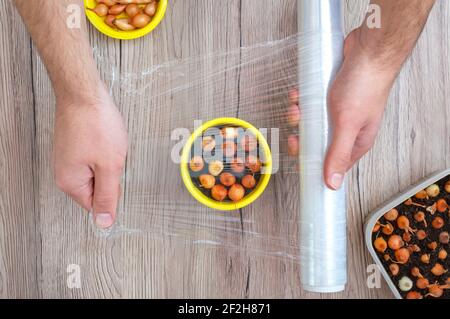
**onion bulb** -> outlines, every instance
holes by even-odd
[[[438,258],[442,260],[445,260],[447,258],[448,254],[446,250],[442,248],[439,252],[438,254]]]
[[[135,27],[129,23],[129,19],[123,18],[125,19],[116,19],[114,22],[115,26],[121,30],[124,31],[130,31],[135,29]]]
[[[440,191],[439,185],[433,184],[426,188],[426,193],[431,197],[435,197],[439,195]]]
[[[443,289],[437,285],[433,285],[429,287],[429,291],[427,295],[425,296],[431,296],[436,298],[440,298],[443,294]]]
[[[415,194],[415,197],[418,199],[428,199],[428,195],[426,191],[424,190],[423,190],[419,191],[419,192]]]
[[[387,244],[383,237],[379,237],[375,239],[374,244],[375,249],[379,252],[384,252],[387,248]]]
[[[296,105],[293,105],[289,106],[286,116],[287,118],[288,125],[292,127],[296,127],[299,125],[300,119],[300,111],[298,106]]]
[[[446,182],[444,186],[445,191],[448,193],[450,193],[450,180]]]
[[[421,273],[419,268],[417,267],[413,267],[411,270],[411,275],[415,277],[423,278],[423,275]]]
[[[138,5],[133,3],[134,4],[131,4],[127,5],[125,10],[127,14],[130,18],[132,18],[139,13],[140,13],[140,9]]]
[[[242,173],[245,169],[244,161],[240,158],[236,158],[231,161],[231,168],[233,172],[238,173]]]
[[[411,235],[412,234],[408,232],[404,232],[402,236],[402,239],[406,242],[410,242],[412,238]]]
[[[246,166],[253,172],[251,173],[256,173],[260,172],[261,168],[261,163],[257,157],[250,155],[247,158],[246,162]]]
[[[190,169],[194,172],[198,172],[202,170],[204,167],[204,162],[202,158],[203,157],[198,156],[194,156],[191,160],[189,165]]]
[[[444,231],[439,234],[439,242],[443,244],[449,244],[450,240],[450,236],[448,232]]]
[[[204,136],[202,140],[202,145],[203,151],[208,152],[212,152],[216,146],[216,143],[214,137],[210,136]]]
[[[398,210],[394,208],[388,211],[388,212],[384,214],[384,218],[389,221],[395,221],[397,219],[398,215]]]
[[[406,216],[402,215],[403,216],[399,216],[397,220],[397,226],[401,229],[407,231],[407,232],[410,231],[414,232],[415,230],[410,227],[410,222],[408,218]]]
[[[152,3],[147,4],[144,9],[145,14],[146,14],[151,17],[153,17],[155,14],[157,9],[156,2],[152,2]]]
[[[93,9],[91,10],[94,12],[99,16],[102,17],[106,16],[108,13],[108,6],[102,3],[100,3]]]
[[[409,291],[407,295],[406,294],[406,299],[423,299],[423,297],[421,293],[416,291]]]
[[[213,198],[214,199],[221,202],[222,201],[226,198],[227,194],[227,190],[223,185],[217,184],[211,190],[211,195]]]
[[[117,4],[111,7],[110,6],[108,13],[112,15],[118,15],[122,13],[126,9],[126,5],[122,4]]]
[[[220,182],[225,186],[229,187],[235,184],[236,183],[236,179],[235,176],[230,173],[226,172],[225,172],[220,175]]]
[[[298,156],[299,152],[299,140],[298,136],[294,135],[290,135],[287,140],[288,148],[288,155],[292,157],[294,157]]]
[[[299,101],[299,94],[298,90],[294,89],[291,89],[288,94],[289,99],[289,103],[292,104],[298,105]]]
[[[418,230],[416,234],[417,239],[420,240],[424,240],[427,236],[427,235],[426,231],[421,229],[422,230]]]
[[[427,226],[427,224],[425,214],[423,211],[419,211],[414,215],[414,219],[418,222],[423,222],[426,228]]]
[[[140,4],[147,4],[156,0],[114,0],[117,2],[123,4],[133,4],[131,3]]]
[[[439,212],[444,213],[449,207],[449,206],[444,198],[440,198],[436,203],[436,210]]]
[[[436,241],[434,241],[427,244],[427,246],[428,248],[434,251],[434,249],[435,251],[438,245]]]
[[[373,233],[377,232],[377,230],[378,232],[381,226],[379,222],[377,222],[374,226],[372,230]]]
[[[225,127],[221,129],[221,135],[226,139],[234,139],[238,137],[238,131],[236,128],[232,127]]]
[[[400,269],[398,265],[394,263],[389,265],[389,269],[391,273],[393,276],[397,276],[399,272]]]
[[[444,222],[443,218],[439,217],[435,217],[433,221],[432,220],[432,224],[433,228],[438,229],[442,228],[443,227],[445,222]]]
[[[116,28],[115,24],[114,23],[116,19],[116,16],[112,15],[107,15],[104,21],[106,24],[112,28]]]
[[[248,189],[252,189],[254,188],[256,184],[256,180],[255,180],[254,176],[250,175],[244,175],[246,176],[242,177],[241,182],[244,187]]]
[[[404,245],[404,243],[402,239],[399,235],[391,235],[388,241],[388,245],[392,250],[396,250],[402,248]]]
[[[131,23],[134,27],[138,28],[142,28],[146,26],[150,23],[151,19],[151,17],[146,14],[140,13],[138,13],[132,18]]]
[[[214,187],[216,181],[214,176],[208,174],[204,174],[199,177],[199,180],[202,187],[206,189],[210,189]]]
[[[383,229],[382,230],[383,234],[387,235],[391,235],[394,231],[394,226],[390,223],[388,221],[386,225],[382,225]]]
[[[410,253],[408,249],[404,248],[401,248],[395,251],[395,257],[397,261],[398,262],[404,264],[408,262],[410,255]]]
[[[429,285],[429,280],[425,278],[419,278],[418,280],[417,278],[416,284],[417,288],[422,289],[424,289],[428,287]]]
[[[110,7],[116,4],[118,2],[115,0],[98,0],[97,3],[102,3],[109,7]]]
[[[245,190],[243,186],[239,184],[235,184],[229,189],[228,196],[232,201],[237,202],[241,200],[244,196],[245,194]]]
[[[405,292],[411,290],[413,286],[413,282],[412,281],[409,277],[405,276],[401,278],[399,282],[399,286],[400,290]]]
[[[224,168],[224,164],[220,161],[214,161],[209,164],[209,173],[214,176],[219,176],[222,172]]]
[[[430,254],[423,254],[420,256],[420,260],[422,263],[429,264],[430,260]]]

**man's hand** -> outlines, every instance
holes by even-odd
[[[87,210],[93,210],[94,220],[98,227],[107,228],[113,224],[116,214],[117,204],[120,194],[120,180],[127,151],[127,137],[122,118],[107,91],[97,70],[88,39],[84,17],[80,15],[82,28],[69,28],[66,23],[68,16],[67,9],[69,5],[77,5],[83,13],[83,0],[15,0],[15,4],[25,23],[38,49],[52,81],[56,99],[56,117],[54,137],[54,159],[57,185]]]
[[[325,182],[330,189],[339,189],[343,181],[345,173],[373,146],[383,115],[384,110],[393,81],[396,76],[396,70],[380,70],[365,56],[358,46],[359,28],[347,37],[345,43],[344,62],[329,92],[329,112],[333,128],[333,138],[326,157],[324,169]],[[289,93],[290,106],[287,115],[288,123],[292,126],[297,126],[300,120],[299,103],[299,93],[294,90]],[[289,136],[288,141],[288,153],[292,156],[297,156],[299,139],[295,136]]]
[[[127,151],[127,136],[121,115],[105,90],[99,90],[99,94],[88,100],[74,100],[62,98],[58,101],[54,137],[54,157],[56,181],[59,187],[85,209],[89,211],[93,209],[95,224],[101,228],[109,228],[113,223],[116,216],[117,205],[120,195],[120,181]]]
[[[374,144],[381,122],[390,91],[398,72],[397,68],[380,68],[374,64],[359,46],[360,29],[357,29],[347,37],[345,43],[344,62],[329,92],[329,112],[332,124],[333,136],[325,161],[324,170],[324,176],[325,182],[329,188],[337,190],[341,187],[346,173],[357,161],[371,149]]]
[[[372,3],[377,5],[381,8],[382,18],[382,29],[368,29],[366,23],[351,33],[345,40],[343,65],[339,71],[329,93],[328,104],[332,124],[333,134],[332,141],[326,156],[324,168],[324,179],[327,186],[335,191],[341,187],[346,173],[373,145],[382,120],[385,107],[392,86],[404,62],[413,48],[426,22],[435,0],[373,0]],[[288,123],[293,126],[297,125],[300,117],[298,109],[298,92],[290,91],[290,104],[287,116]],[[291,135],[288,139],[288,149],[291,156],[298,156],[298,137]]]

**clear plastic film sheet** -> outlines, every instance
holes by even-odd
[[[297,101],[292,93],[298,90],[306,97],[316,92],[317,88],[322,85],[321,68],[307,71],[309,81],[299,81],[299,56],[314,58],[310,51],[312,46],[311,37],[297,34],[282,39],[205,55],[174,60],[157,65],[151,65],[137,73],[129,73],[120,69],[105,52],[97,48],[94,52],[112,93],[117,99],[132,101],[126,115],[128,125],[130,146],[123,183],[124,194],[115,226],[106,232],[98,231],[100,236],[119,236],[126,234],[163,236],[211,247],[226,247],[270,257],[288,259],[301,265],[303,260],[299,242],[299,230],[307,231],[314,225],[308,224],[302,226],[299,213],[300,176],[301,162],[312,163],[308,171],[302,170],[301,175],[322,176],[321,159],[298,153],[299,126],[307,121],[309,125],[317,125],[328,135],[328,129],[321,126],[324,122],[324,115],[310,110],[315,103],[302,105],[300,124],[296,118]],[[257,128],[266,138],[272,154],[272,174],[268,186],[256,201],[242,209],[227,211],[214,210],[205,206],[194,198],[186,188],[181,177],[179,157],[181,148],[189,137],[200,124],[222,117],[243,119]],[[325,190],[311,188],[311,196]],[[345,216],[343,221],[332,220],[345,226]],[[335,238],[340,243],[345,242],[345,238]],[[314,222],[325,223],[324,219]],[[307,251],[303,257],[309,258]]]

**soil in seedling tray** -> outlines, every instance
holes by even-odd
[[[384,267],[403,298],[411,299],[432,298],[450,299],[450,248],[449,244],[450,218],[449,206],[450,200],[450,175],[429,186],[393,209],[387,212],[377,222],[372,233],[372,243]]]
[[[221,126],[216,128],[207,130],[204,134],[195,141],[191,151],[191,159],[189,167],[189,172],[193,182],[203,194],[210,198],[219,202],[237,202],[251,193],[258,184],[261,178],[261,168],[264,165],[258,156],[260,153],[260,146],[255,136],[252,135],[240,128],[228,126]],[[216,161],[214,161],[218,151],[220,151]],[[246,143],[242,142],[244,138]]]

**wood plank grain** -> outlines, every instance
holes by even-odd
[[[35,298],[39,295],[38,280],[41,257],[39,253],[40,247],[38,230],[35,225],[38,219],[35,213],[34,183],[33,178],[35,173],[34,160],[34,136],[35,132],[33,94],[33,86],[31,74],[32,66],[30,40],[22,23],[10,1],[1,1],[0,6],[0,40],[2,44],[0,48],[0,298]]]
[[[260,233],[264,238],[260,239],[252,249],[258,248],[267,254],[256,254],[250,250],[247,254],[249,273],[246,298],[297,298],[302,294],[299,283],[299,272],[298,259],[289,259],[282,255],[298,257],[297,225],[298,197],[298,175],[295,171],[296,160],[289,160],[284,145],[289,134],[299,133],[293,129],[290,133],[283,114],[287,109],[288,90],[297,86],[297,52],[295,47],[291,48],[288,44],[295,44],[295,37],[291,40],[284,40],[279,45],[261,52],[269,55],[260,62],[242,68],[240,76],[240,104],[239,115],[260,128],[275,128],[280,130],[280,141],[273,140],[283,150],[279,160],[280,170],[273,176],[270,184],[261,198],[250,206],[242,210],[243,217],[253,221],[245,231],[251,230]],[[246,47],[277,40],[297,34],[297,2],[289,0],[277,1],[268,0],[258,1],[244,0],[242,4],[241,19],[242,45]],[[271,253],[281,253],[281,257],[271,256]],[[256,241],[250,234],[248,241]]]
[[[448,79],[448,21],[449,7],[448,2],[437,2],[426,27],[412,55],[405,65],[391,93],[385,115],[384,121],[374,148],[360,162],[352,171],[349,180],[349,228],[350,272],[348,296],[360,298],[391,298],[392,294],[383,280],[381,289],[368,289],[365,283],[367,276],[365,267],[373,262],[364,246],[362,225],[365,218],[378,206],[402,190],[438,169],[449,167],[449,123],[445,116],[448,115],[448,98],[449,94]],[[352,20],[357,18],[364,9],[364,2],[356,3],[348,1],[347,8],[353,18],[347,21],[347,29],[355,26]],[[436,134],[436,139],[429,140],[430,134]]]
[[[194,119],[205,120],[234,113],[258,126],[280,127],[282,144],[289,132],[276,110],[286,107],[285,92],[289,81],[285,79],[276,94],[268,95],[269,77],[280,77],[276,66],[252,64],[236,69],[237,62],[250,58],[252,45],[283,38],[296,33],[296,0],[172,0],[163,23],[151,35],[135,41],[121,42],[107,38],[89,26],[90,37],[98,59],[100,72],[112,86],[111,91],[126,121],[131,144],[124,177],[124,194],[120,207],[117,235],[107,238],[98,236],[85,213],[54,187],[51,156],[55,101],[45,69],[10,1],[0,3],[0,93],[0,297],[109,298],[258,298],[392,298],[383,279],[381,289],[368,289],[366,267],[372,263],[363,240],[363,221],[376,206],[433,171],[450,166],[450,127],[448,122],[450,93],[450,51],[448,47],[450,4],[445,1],[437,2],[422,36],[400,75],[391,94],[382,127],[374,149],[350,172],[348,193],[349,285],[344,293],[327,295],[308,294],[300,289],[298,261],[287,258],[273,258],[254,251],[279,249],[276,240],[296,250],[296,221],[298,186],[294,163],[283,154],[281,168],[262,197],[250,207],[242,210],[243,228],[211,219],[211,211],[199,207],[186,191],[180,180],[178,166],[169,160],[172,144],[170,134],[175,127],[192,128]],[[368,0],[346,0],[346,32],[360,25]],[[66,267],[71,264],[81,265],[82,289],[68,289]],[[194,239],[221,239],[225,244],[217,247],[196,243]],[[222,68],[228,71],[205,78],[200,77]],[[262,240],[254,240],[251,231],[267,236]],[[237,231],[237,235],[219,230],[223,226]],[[286,50],[285,62],[292,58],[293,51]],[[259,112],[253,112],[253,104],[261,105]],[[138,79],[129,76],[143,71]],[[292,71],[285,68],[285,77]],[[136,228],[138,233],[126,233]],[[181,236],[167,235],[171,231]]]
[[[171,161],[170,154],[172,145],[170,133],[175,128],[193,128],[195,119],[206,120],[219,116],[221,111],[216,103],[224,103],[215,91],[222,92],[227,84],[228,94],[234,92],[235,75],[226,73],[213,78],[214,85],[209,85],[196,76],[203,68],[206,74],[214,59],[201,58],[217,52],[225,52],[230,49],[239,47],[239,1],[220,2],[183,0],[172,1],[162,25],[149,36],[134,42],[123,42],[122,49],[121,70],[123,74],[142,74],[136,82],[137,87],[149,85],[145,91],[128,95],[124,92],[120,104],[128,126],[131,145],[126,168],[124,203],[122,224],[145,231],[142,235],[123,237],[124,282],[123,293],[129,297],[141,297],[162,298],[234,296],[241,291],[245,282],[238,280],[242,276],[233,277],[234,285],[230,285],[231,274],[226,261],[232,258],[225,248],[204,249],[193,242],[202,229],[188,220],[190,211],[202,224],[210,213],[205,210],[190,197],[180,180],[179,167]],[[169,236],[155,236],[155,232],[165,233],[174,232],[179,235],[186,232],[186,239]],[[199,57],[199,62],[188,62],[195,57]],[[192,89],[181,89],[185,85],[192,85]],[[168,62],[172,67],[164,68]],[[202,66],[202,60],[209,64]]]
[[[121,296],[120,279],[120,243],[118,239],[108,239],[98,236],[86,212],[76,205],[71,199],[56,188],[54,180],[52,154],[53,150],[52,146],[55,105],[55,99],[50,81],[36,49],[33,46],[33,80],[36,109],[35,115],[36,127],[36,156],[35,160],[36,172],[35,180],[36,184],[35,195],[37,203],[35,210],[39,217],[39,226],[41,242],[42,271],[39,278],[41,297],[48,298],[116,298]],[[119,41],[109,40],[89,25],[89,31],[92,45],[96,51],[96,56],[101,56],[115,64],[119,61],[120,49]],[[80,267],[81,289],[69,288],[67,284],[68,268],[72,264]],[[109,63],[99,63],[101,73],[105,76],[111,66]]]

